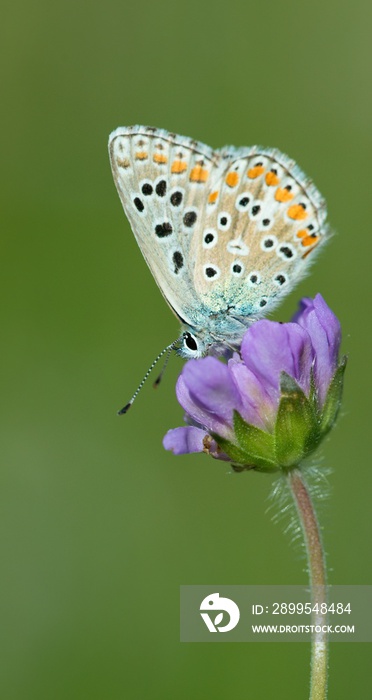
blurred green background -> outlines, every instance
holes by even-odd
[[[324,464],[332,468],[332,495],[322,516],[331,583],[370,584],[371,568],[370,367],[371,324],[368,320],[371,274],[370,196],[372,128],[371,61],[371,5],[367,0],[298,2],[190,1],[94,2],[7,1],[3,4],[1,36],[2,286],[2,458],[0,499],[1,575],[0,616],[1,696],[7,700],[111,700],[132,699],[297,700],[308,696],[309,644],[179,644],[179,584],[300,584],[306,582],[305,561],[267,511],[271,479],[259,474],[230,475],[228,468],[202,455],[177,458],[162,449],[162,437],[168,428],[181,424],[182,412],[175,400],[174,383],[183,363],[175,358],[156,395],[148,383],[130,414],[118,419],[115,411],[125,403],[157,352],[176,337],[178,326],[153,282],[127,223],[112,180],[107,153],[108,133],[118,126],[140,123],[163,127],[219,147],[226,143],[276,146],[296,159],[325,195],[336,234],[307,277],[273,317],[288,320],[301,296],[321,292],[343,322],[343,350],[350,355],[342,417],[323,451]],[[371,696],[370,645],[344,643],[331,647],[330,700]]]

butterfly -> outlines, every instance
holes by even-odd
[[[109,152],[113,176],[123,206],[143,255],[164,297],[182,325],[181,335],[176,343],[178,354],[188,359],[238,348],[246,328],[276,305],[302,277],[329,234],[326,218],[326,205],[317,189],[292,160],[276,149],[256,146],[245,148],[225,147],[217,151],[195,140],[152,127],[134,126],[117,128],[109,137]]]

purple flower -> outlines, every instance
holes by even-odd
[[[314,351],[314,376],[321,403],[324,403],[325,398],[329,384],[338,364],[338,356],[341,339],[341,327],[337,318],[327,305],[322,296],[318,293],[314,299],[305,298],[301,301],[299,310],[292,319],[309,333]]]
[[[319,293],[314,299],[302,299],[299,310],[290,323],[280,323],[261,319],[250,326],[243,337],[240,354],[236,353],[227,364],[211,356],[187,362],[177,382],[176,391],[178,401],[186,412],[185,420],[189,425],[168,431],[163,442],[165,448],[179,454],[205,451],[214,457],[254,468],[269,469],[289,467],[314,450],[334,422],[340,402],[345,363],[338,364],[338,355],[341,338],[340,323]]]

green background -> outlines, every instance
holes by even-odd
[[[1,286],[2,385],[0,517],[1,561],[0,622],[1,696],[7,700],[107,700],[132,699],[297,700],[308,695],[309,644],[179,644],[179,584],[300,584],[306,582],[305,561],[267,511],[271,479],[257,473],[230,474],[228,468],[202,455],[177,458],[162,449],[162,434],[183,422],[173,386],[183,363],[175,358],[156,395],[148,383],[130,414],[119,419],[114,412],[125,403],[157,352],[176,337],[178,328],[141,257],[115,191],[107,155],[107,134],[117,126],[141,123],[163,127],[219,147],[225,144],[276,146],[297,160],[325,195],[336,234],[307,277],[273,317],[287,321],[301,296],[321,292],[343,322],[343,350],[350,355],[342,417],[322,452],[323,464],[332,468],[332,496],[321,510],[331,583],[364,585],[371,582],[370,362],[371,198],[371,4],[366,0],[297,2],[196,1],[174,2],[7,1],[3,4],[0,34],[1,65],[2,261]],[[343,643],[331,647],[330,700],[371,696],[370,645]]]

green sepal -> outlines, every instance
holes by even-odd
[[[326,435],[332,427],[337,417],[341,402],[343,387],[343,379],[348,357],[344,356],[331,381],[329,387],[323,408],[321,413],[320,422],[320,429],[322,437]]]
[[[278,465],[275,460],[274,443],[273,435],[253,425],[246,422],[237,411],[234,411],[234,416],[233,423],[235,436],[240,447],[246,456],[246,463],[254,465],[256,469],[267,471],[276,470]]]
[[[286,469],[297,465],[318,446],[320,439],[318,419],[313,400],[308,399],[302,389],[292,377],[282,371],[280,383],[281,395],[274,432],[276,462]]]
[[[311,367],[310,376],[310,382],[309,399],[310,403],[316,412],[317,412],[318,408],[318,391],[316,386],[315,379],[314,366]]]
[[[233,462],[242,466],[254,466],[247,462],[247,457],[243,450],[227,439],[222,437],[215,433],[210,433],[218,445],[221,449]]]
[[[258,471],[278,471],[278,466],[275,461],[273,434],[269,434],[250,424],[246,423],[237,411],[234,411],[234,434],[237,444],[214,433],[212,435],[219,446],[230,458],[235,464],[242,468],[250,469],[254,469]]]

